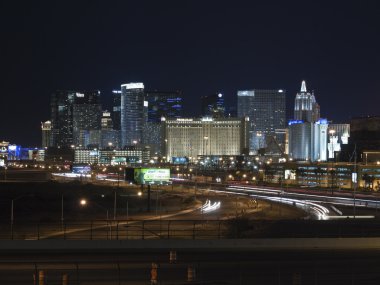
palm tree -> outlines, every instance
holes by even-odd
[[[366,173],[364,173],[362,177],[362,179],[363,179],[365,183],[364,187],[367,189],[367,188],[372,189],[373,189],[373,183],[375,179],[375,177],[371,175],[369,175]]]
[[[335,178],[336,180],[336,171],[337,170],[333,169],[331,171],[330,169],[331,181],[331,191],[333,195],[334,180]]]
[[[305,171],[303,169],[299,168],[297,168],[296,171],[296,175],[297,183],[302,185],[303,183],[303,176]],[[302,180],[300,184],[300,179],[302,176]]]
[[[363,179],[365,183],[364,184],[364,188],[366,189],[368,184],[369,176],[367,173],[364,173],[362,176],[362,181]]]

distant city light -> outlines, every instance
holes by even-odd
[[[122,84],[121,87],[126,87],[126,89],[144,89],[144,84],[142,83],[129,83],[125,84]]]

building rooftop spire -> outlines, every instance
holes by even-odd
[[[305,79],[304,81],[303,79],[301,86],[301,92],[307,92],[306,85]]]

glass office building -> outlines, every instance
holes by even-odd
[[[52,145],[57,146],[68,146],[81,144],[83,137],[82,135],[84,130],[100,130],[101,115],[100,92],[96,90],[94,91],[84,92],[60,90],[53,93],[51,99],[51,111],[52,133]]]
[[[250,120],[250,152],[254,154],[257,150],[266,146],[266,136],[268,135],[275,136],[279,144],[283,144],[285,139],[283,136],[276,136],[276,130],[285,128],[286,124],[286,101],[285,103],[286,94],[285,90],[264,90],[255,89],[251,90],[238,91],[237,95],[238,97],[238,109],[237,111],[239,119],[245,116],[248,116]]]
[[[145,91],[145,99],[148,103],[148,122],[157,122],[155,123],[161,122],[161,117],[170,118],[178,118],[182,117],[183,107],[183,95],[181,91],[159,91],[156,90],[152,91]]]

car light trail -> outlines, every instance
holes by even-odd
[[[202,213],[206,213],[214,211],[220,208],[221,204],[220,200],[219,202],[214,202],[212,205],[210,200],[207,200],[205,204],[203,206],[202,204],[201,211]]]
[[[321,220],[325,220],[330,219],[328,215],[329,211],[327,208],[312,201],[289,198],[281,197],[277,196],[282,193],[278,190],[273,190],[276,196],[266,196],[254,194],[248,194],[250,197],[258,198],[264,200],[268,200],[276,202],[290,205],[298,207],[304,210],[312,213],[317,219]],[[238,187],[232,187],[232,189],[227,188],[227,191],[219,190],[208,190],[208,191],[238,195],[248,195],[244,193],[233,191]],[[251,188],[245,187],[241,187],[244,188],[243,192],[252,192],[264,194],[269,194],[262,190],[256,191],[258,190],[251,190]]]
[[[355,199],[355,203],[353,198],[341,197],[332,196],[326,195],[320,195],[304,193],[285,192],[280,190],[246,186],[236,186],[235,185],[227,187],[227,190],[232,191],[229,193],[237,193],[237,192],[250,194],[251,193],[256,193],[264,195],[269,195],[266,197],[274,197],[282,195],[286,195],[288,198],[293,197],[302,200],[300,199],[314,200],[314,202],[320,202],[333,204],[338,205],[349,206],[351,207],[355,205],[357,207],[380,208],[380,202],[375,200],[361,199]]]
[[[53,176],[57,176],[73,178],[78,178],[82,177],[87,178],[91,178],[91,175],[87,174],[70,173],[52,173]]]
[[[303,209],[307,211],[309,210],[315,216],[320,220],[325,220],[329,219],[329,210],[325,207],[321,205],[314,203],[310,201],[294,199],[291,198],[273,197],[254,195],[249,195],[252,197],[258,198],[264,200],[268,200],[276,202],[295,206]]]

